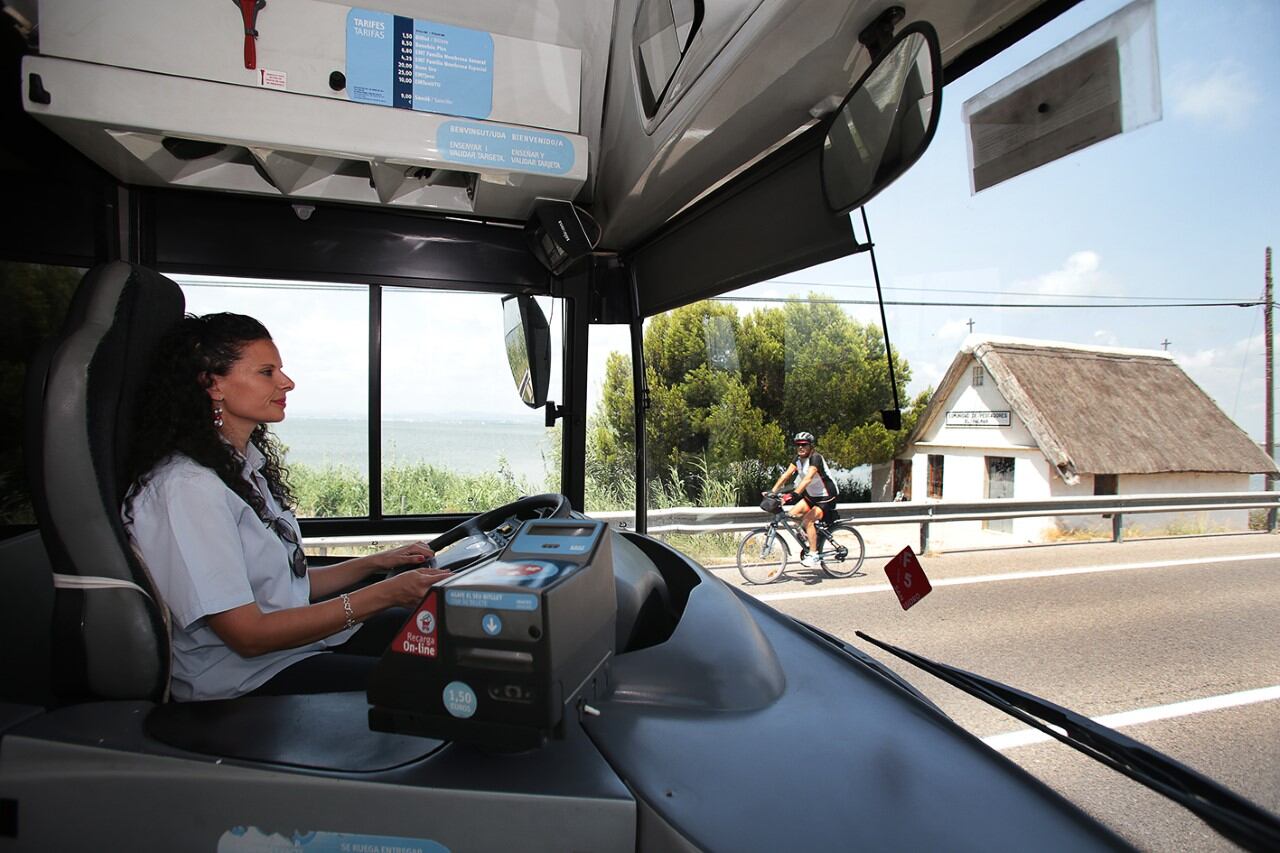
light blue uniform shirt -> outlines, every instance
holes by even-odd
[[[291,547],[262,522],[253,509],[223,483],[214,471],[178,453],[159,464],[132,502],[132,521],[125,524],[172,619],[172,697],[179,701],[231,698],[254,690],[288,666],[348,640],[354,628],[304,646],[246,658],[231,650],[209,626],[206,617],[255,602],[264,613],[310,604],[310,579],[294,577],[290,564]],[[265,459],[253,444],[248,445],[243,475],[264,499],[270,517],[281,516],[300,534],[296,519],[275,501],[261,472]]]

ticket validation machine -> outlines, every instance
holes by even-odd
[[[468,742],[500,749],[529,749],[558,734],[566,717],[577,713],[576,705],[604,693],[615,642],[616,598],[609,530],[602,522],[574,519],[551,519],[526,522],[497,559],[465,571],[434,586],[384,654],[372,676],[368,693],[371,729]]]

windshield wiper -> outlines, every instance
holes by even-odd
[[[1014,717],[1162,794],[1191,811],[1219,833],[1240,846],[1252,850],[1280,850],[1280,819],[1206,776],[1137,741],[1077,713],[994,680],[925,658],[857,631],[857,636],[891,653],[905,661],[1002,710]]]

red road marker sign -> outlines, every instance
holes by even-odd
[[[932,587],[920,563],[909,545],[891,559],[885,567],[886,574],[904,610],[908,609],[931,591]]]

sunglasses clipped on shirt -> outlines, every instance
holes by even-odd
[[[290,545],[290,561],[292,570],[295,577],[300,578],[306,577],[307,571],[306,557],[302,545],[295,529],[282,516],[278,516],[265,522],[285,544]]]

